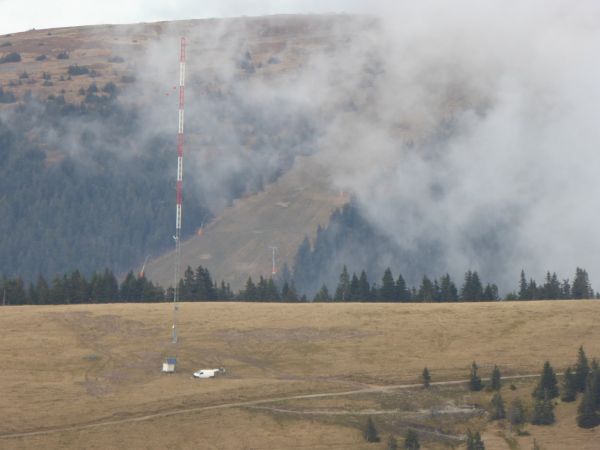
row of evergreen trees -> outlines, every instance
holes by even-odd
[[[395,280],[390,268],[386,269],[382,278],[380,287],[377,283],[370,284],[364,269],[358,277],[355,272],[350,276],[345,265],[332,298],[327,287],[323,285],[315,297],[315,301],[341,301],[406,302],[446,302],[469,301],[494,301],[499,299],[497,285],[488,283],[484,287],[477,272],[469,271],[465,274],[465,279],[460,291],[447,273],[438,280],[424,276],[418,289],[414,287],[410,288],[401,274]]]
[[[386,302],[449,302],[496,301],[500,299],[497,285],[492,283],[483,284],[477,271],[467,271],[460,290],[448,274],[433,280],[428,277],[424,276],[419,287],[409,288],[404,278],[400,273],[395,280],[390,268],[385,269],[380,286],[376,283],[370,284],[367,275],[363,269],[358,277],[355,272],[350,276],[345,265],[332,297],[324,284],[315,296],[314,301],[363,301]],[[572,286],[567,278],[560,283],[556,274],[547,273],[545,283],[538,286],[534,279],[526,280],[524,271],[521,272],[521,278],[518,293],[512,292],[506,296],[506,300],[569,299],[577,299],[594,298],[595,294],[591,286],[587,271],[577,267],[574,280]]]
[[[557,376],[549,361],[545,362],[538,382],[532,393],[533,401],[533,408],[530,419],[531,423],[537,425],[550,425],[555,422],[554,407],[556,398],[560,398],[561,402],[574,402],[579,394],[583,394],[578,409],[577,422],[580,427],[591,428],[600,424],[600,368],[598,361],[594,359],[589,363],[583,347],[580,347],[576,364],[565,371],[560,390]],[[495,366],[490,379],[489,389],[496,391],[491,400],[490,420],[508,419],[512,425],[519,426],[525,423],[526,417],[526,411],[520,399],[515,399],[511,404],[507,415],[505,411],[504,403],[500,394],[501,378],[499,368]],[[473,391],[479,391],[483,389],[484,385],[477,373],[478,367],[473,361],[469,382],[469,389]],[[428,388],[431,378],[429,372],[425,369],[423,374],[424,386]]]
[[[107,269],[102,273],[94,273],[89,281],[77,270],[68,275],[56,276],[50,284],[41,276],[27,287],[21,278],[1,280],[5,294],[1,302],[9,304],[38,304],[128,302],[152,302],[173,299],[172,287],[166,290],[143,277],[129,273],[120,285],[112,272]],[[380,302],[451,302],[496,301],[500,299],[497,286],[492,283],[482,284],[477,271],[467,271],[460,290],[448,274],[432,280],[425,275],[419,287],[409,287],[401,274],[395,279],[390,268],[385,269],[380,285],[370,283],[364,269],[358,277],[354,272],[351,277],[345,265],[333,295],[324,284],[312,300],[318,302],[351,302],[355,301]],[[260,276],[256,284],[250,276],[244,287],[236,295],[229,285],[222,281],[218,284],[213,280],[208,269],[200,265],[194,271],[189,265],[178,285],[181,301],[218,301],[301,302],[308,301],[307,297],[298,293],[293,279],[285,277],[276,280]],[[546,282],[538,287],[534,279],[527,281],[522,271],[519,291],[506,296],[506,300],[563,299],[593,298],[594,292],[590,285],[588,274],[584,269],[577,268],[572,286],[567,279],[559,283],[556,274],[547,273]]]
[[[512,293],[507,296],[508,299],[515,300],[526,300],[547,299],[551,300],[558,299],[581,299],[594,298],[595,294],[590,283],[587,270],[577,267],[572,285],[568,279],[559,281],[557,274],[548,272],[546,274],[544,284],[539,286],[534,279],[527,280],[524,270],[521,271],[518,293]]]
[[[136,276],[131,271],[120,284],[115,276],[110,270],[107,269],[103,272],[94,273],[89,280],[78,270],[74,271],[70,275],[56,276],[49,284],[44,277],[39,276],[36,283],[30,283],[27,287],[21,278],[11,279],[2,278],[2,290],[0,300],[1,304],[20,305],[28,304],[37,305],[71,304],[121,302],[156,302],[165,300],[165,292],[163,288],[154,284],[141,275]]]

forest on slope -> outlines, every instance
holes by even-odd
[[[44,101],[28,95],[15,109],[0,116],[0,273],[5,276],[19,276],[32,281],[39,275],[50,278],[57,274],[77,269],[87,276],[106,267],[119,274],[139,266],[148,255],[158,255],[170,249],[173,244],[175,187],[174,177],[175,161],[174,135],[149,130],[143,119],[140,107],[120,98],[113,85],[97,86],[92,80],[78,104],[69,103],[61,96],[52,95]],[[274,154],[273,146],[262,143],[236,156],[237,166],[229,169],[219,188],[219,200],[227,202],[262,189],[265,184],[278,178],[293,162],[293,153]],[[214,166],[207,162],[184,180],[185,209],[182,234],[185,238],[195,233],[200,225],[214,215],[209,204],[214,186],[200,183],[214,172]],[[214,108],[225,114],[237,104],[236,113],[228,116],[233,123],[248,123],[265,135],[265,126],[275,135],[286,129],[305,126],[302,120],[285,119],[275,122],[231,94],[214,100]],[[297,129],[280,142],[284,148],[292,147],[300,134]],[[225,163],[216,157],[214,164]]]
[[[140,144],[143,148],[135,148],[134,139],[140,127],[136,108],[122,104],[116,95],[101,94],[90,93],[80,105],[67,104],[62,97],[53,97],[43,102],[31,97],[11,113],[0,118],[0,268],[4,275],[20,275],[29,280],[40,274],[49,276],[77,268],[89,274],[101,267],[109,267],[119,273],[145,257],[145,252],[164,250],[169,246],[173,215],[171,209],[174,186],[170,172],[164,170],[172,158],[171,141],[157,134]],[[191,217],[207,215],[207,211],[200,199],[191,191],[186,214]],[[69,139],[75,139],[73,147],[78,153],[63,151]],[[189,225],[183,231],[187,235],[194,231]],[[79,131],[73,134],[75,124]]]

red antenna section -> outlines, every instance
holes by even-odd
[[[183,162],[184,140],[184,116],[185,94],[186,50],[186,40],[182,36],[180,51],[180,69],[179,92],[179,112],[177,142],[177,168],[176,191],[176,227],[174,239],[175,239],[176,250],[174,276],[174,299],[172,335],[172,342],[176,344],[177,340],[176,322],[179,298],[179,276],[181,261],[181,236],[182,214],[183,190]]]

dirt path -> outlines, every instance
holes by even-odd
[[[88,430],[102,427],[147,421],[155,419],[214,410],[244,407],[249,407],[292,400],[327,398],[338,397],[361,394],[380,393],[403,389],[410,389],[422,387],[421,383],[415,384],[406,384],[383,386],[374,386],[351,390],[334,392],[329,392],[260,399],[247,401],[226,403],[208,406],[177,409],[128,418],[108,420],[101,420],[91,423],[43,429],[25,432],[11,433],[0,435],[0,439],[22,438],[67,432]],[[454,380],[450,381],[432,382],[431,386],[441,386],[458,385],[468,383],[469,380]],[[505,380],[539,377],[539,374],[506,376],[501,379]]]

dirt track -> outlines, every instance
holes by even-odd
[[[411,389],[423,387],[419,384],[406,384],[383,386],[375,386],[359,389],[335,392],[328,392],[281,397],[267,398],[241,402],[234,402],[200,407],[176,409],[128,418],[96,421],[91,423],[35,430],[32,431],[0,435],[0,439],[20,438],[74,431],[79,431],[128,423],[140,422],[177,415],[188,414],[213,410],[232,408],[249,407],[266,404],[294,400],[316,399],[374,393],[382,393],[402,389]],[[467,384],[469,380],[458,380],[431,382],[431,386],[440,386]],[[539,373],[523,375],[505,376],[504,380],[539,377]]]

